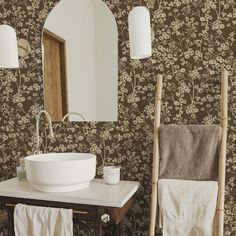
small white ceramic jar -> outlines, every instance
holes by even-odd
[[[108,184],[115,184],[119,183],[120,179],[120,171],[121,167],[119,166],[104,166],[103,169],[103,178],[105,183]]]

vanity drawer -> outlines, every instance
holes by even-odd
[[[28,199],[18,198],[6,197],[2,197],[1,201],[3,209],[7,209],[11,208],[13,209],[15,205],[20,203],[28,205],[39,206],[47,207],[60,208],[69,209],[73,209],[73,218],[75,219],[84,220],[95,221],[99,219],[98,211],[98,207],[96,206],[76,204],[71,203],[59,202],[44,201],[40,200]]]
[[[61,202],[48,202],[48,206],[52,207],[59,208],[73,209],[73,218],[78,219],[89,220],[94,221],[98,219],[98,207],[96,206],[76,204]]]
[[[45,201],[36,200],[32,199],[17,198],[9,197],[2,197],[2,208],[4,209],[9,208],[13,207],[12,208],[17,204],[21,203],[22,204],[38,206],[44,206],[46,207],[47,205]]]

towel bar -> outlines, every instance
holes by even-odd
[[[77,214],[81,214],[86,215],[89,213],[87,211],[83,211],[73,210],[72,209],[73,213]],[[11,207],[15,207],[17,205],[15,204],[5,204],[5,206]]]

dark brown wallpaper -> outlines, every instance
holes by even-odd
[[[149,207],[151,188],[151,173],[152,151],[154,101],[156,77],[157,73],[162,73],[164,77],[164,85],[162,115],[162,122],[182,124],[219,123],[220,70],[225,67],[230,71],[229,86],[229,127],[227,153],[227,170],[225,228],[225,235],[236,236],[236,158],[235,154],[236,150],[236,58],[235,38],[236,20],[235,0],[181,0],[129,0],[125,1],[117,0],[105,0],[116,17],[119,33],[119,100],[118,104],[119,114],[119,121],[114,123],[74,123],[54,124],[54,129],[56,133],[56,140],[53,144],[48,140],[44,142],[42,147],[48,151],[65,152],[71,151],[90,152],[97,155],[98,162],[97,175],[101,177],[101,165],[106,164],[122,164],[122,179],[139,180],[141,185],[136,204],[122,224],[122,236],[131,235],[146,236],[149,219]],[[35,116],[39,110],[43,108],[43,84],[41,60],[41,33],[45,19],[52,8],[59,0],[0,0],[0,23],[7,23],[16,28],[18,38],[24,38],[30,42],[32,51],[28,56],[20,60],[21,70],[0,70],[0,181],[15,176],[15,168],[20,158],[32,153],[35,147]],[[150,9],[155,37],[153,41],[153,58],[137,61],[131,61],[129,55],[128,28],[127,21],[128,13],[135,5],[145,5]]]

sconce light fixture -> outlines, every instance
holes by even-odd
[[[18,51],[17,41],[15,29],[8,25],[0,25],[0,68],[19,68]]]
[[[128,20],[129,24],[129,29],[130,51],[130,57],[133,59],[141,59],[150,57],[152,55],[151,36],[151,31],[150,14],[147,8],[143,6],[137,6],[132,9],[129,14]]]

